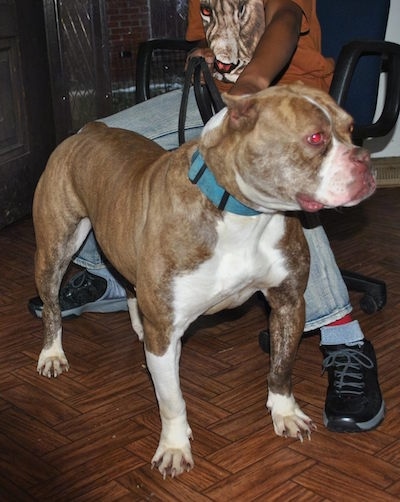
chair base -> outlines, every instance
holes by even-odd
[[[348,289],[351,290],[364,293],[364,295],[360,301],[360,306],[364,312],[371,314],[382,309],[386,303],[386,285],[383,281],[373,278],[364,276],[354,272],[345,270],[341,270],[342,276]]]

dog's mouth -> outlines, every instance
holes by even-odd
[[[325,207],[322,203],[317,201],[309,196],[305,194],[297,194],[296,198],[302,210],[309,212],[315,212]]]

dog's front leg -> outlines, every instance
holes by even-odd
[[[299,438],[302,442],[304,433],[309,438],[315,427],[310,418],[302,412],[293,395],[291,379],[293,367],[298,346],[304,327],[304,301],[302,297],[293,302],[272,310],[270,318],[271,347],[270,354],[271,360],[268,381],[269,387],[267,405],[272,417],[275,433],[280,436]]]
[[[180,387],[179,376],[179,363],[181,348],[181,341],[179,339],[171,342],[166,352],[160,356],[156,355],[145,349],[147,364],[152,377],[159,406],[162,428],[159,444],[151,464],[158,469],[165,479],[167,475],[175,476],[192,469],[194,465],[189,441],[192,437],[192,432],[187,420],[186,407]]]

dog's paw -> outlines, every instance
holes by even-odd
[[[55,353],[51,353],[47,350],[43,349],[39,357],[37,368],[38,373],[49,378],[56,377],[69,370],[69,365],[64,353],[64,352]]]
[[[183,448],[176,448],[168,447],[160,443],[152,460],[152,468],[157,468],[165,480],[167,476],[175,477],[185,472],[189,472],[194,466],[194,462],[192,456],[189,441]]]
[[[305,435],[309,440],[311,437],[311,433],[316,430],[316,427],[308,416],[304,414],[294,399],[293,395],[287,396],[269,392],[267,406],[270,411],[273,422],[275,433],[279,436],[297,438],[302,442]]]

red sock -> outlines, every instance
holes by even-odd
[[[331,326],[342,325],[352,322],[352,317],[350,313],[348,314],[347,314],[343,317],[327,325],[327,326]]]

